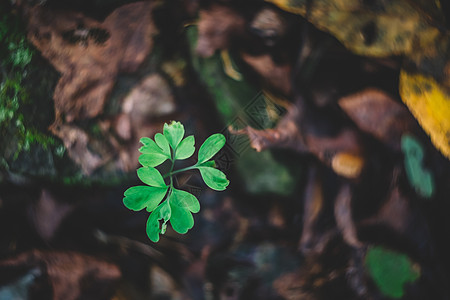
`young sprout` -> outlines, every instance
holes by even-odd
[[[146,231],[149,238],[154,242],[159,242],[159,235],[165,233],[169,219],[173,229],[180,234],[184,234],[194,226],[194,220],[192,214],[200,211],[200,205],[198,199],[191,193],[174,188],[173,175],[197,168],[207,186],[217,191],[224,191],[229,183],[224,173],[215,167],[215,163],[212,159],[226,143],[225,137],[221,134],[213,134],[199,147],[197,163],[186,168],[174,170],[175,161],[190,158],[195,152],[195,140],[193,135],[184,138],[185,131],[182,123],[174,121],[170,124],[164,123],[163,134],[157,133],[153,139],[144,136],[140,141],[143,145],[139,150],[141,154],[139,160],[142,167],[137,170],[138,177],[145,185],[130,187],[124,193],[123,203],[130,210],[139,211],[145,208],[150,214],[147,223]],[[171,162],[169,173],[163,175],[155,168],[168,160]]]

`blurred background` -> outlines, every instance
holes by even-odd
[[[0,300],[19,299],[194,299],[312,299],[449,299],[450,119],[450,3],[446,0],[425,1],[421,0],[168,0],[140,1],[118,0],[0,0]],[[152,137],[172,120],[183,122],[187,135],[195,135],[197,147],[212,133],[224,133],[228,143],[213,159],[231,182],[225,192],[214,192],[203,183],[197,171],[186,172],[176,177],[175,186],[198,196],[202,210],[194,215],[195,227],[183,236],[169,228],[157,244],[148,239],[145,228],[149,212],[132,212],[122,204],[124,190],[141,183],[136,175],[141,137]],[[180,168],[196,162],[192,158],[179,164]]]

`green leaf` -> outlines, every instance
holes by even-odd
[[[213,157],[225,144],[226,140],[223,134],[218,133],[212,135],[206,139],[204,143],[201,146],[198,153],[198,164],[205,162]]]
[[[151,186],[160,187],[166,187],[166,185],[162,176],[158,170],[152,167],[142,167],[137,170],[137,172],[138,176],[142,182]]]
[[[156,143],[161,149],[163,153],[169,157],[171,157],[171,153],[169,143],[167,139],[163,134],[159,133],[157,133],[154,138]]]
[[[214,168],[216,167],[216,164],[214,160],[210,160],[212,161],[207,161],[197,166],[211,167]]]
[[[178,206],[172,202],[170,202],[171,211],[172,215],[171,222],[172,227],[177,233],[184,234],[188,232],[188,230],[192,228],[194,224],[194,220],[192,215],[190,211],[188,209]]]
[[[159,146],[151,139],[147,137],[144,137],[140,139],[140,141],[143,145],[139,150],[141,153],[146,154],[161,154],[167,156]]]
[[[224,173],[217,169],[209,167],[197,167],[199,170],[203,179],[207,186],[214,190],[221,191],[225,190],[229,183]]]
[[[169,158],[164,154],[142,154],[138,159],[139,162],[142,166],[147,167],[155,167],[161,164],[167,160]]]
[[[407,255],[390,250],[380,246],[370,247],[367,252],[365,260],[365,265],[370,275],[373,279],[379,290],[386,296],[393,298],[401,298],[404,294],[404,285],[407,283],[416,281],[420,276],[420,269],[415,265],[411,261]]]
[[[171,224],[174,230],[179,233],[183,234],[193,227],[194,221],[191,212],[196,213],[200,210],[200,204],[195,196],[185,191],[181,190],[173,189],[171,196],[169,200],[171,208],[172,213]]]
[[[143,145],[139,150],[142,154],[138,159],[141,165],[149,167],[155,167],[161,164],[169,158],[170,158],[170,150],[169,154],[165,153],[153,140],[147,137],[144,137],[139,140]]]
[[[406,174],[408,179],[410,183],[415,189],[418,194],[425,198],[429,198],[433,195],[434,191],[434,182],[432,173],[423,166],[424,151],[423,147],[417,139],[413,136],[405,133],[402,137],[401,144],[402,150],[404,154],[404,162]]]
[[[162,188],[158,187],[142,186],[134,186],[136,187],[131,187],[125,191],[124,196],[123,202],[126,207],[131,210],[139,211],[146,207],[149,212],[155,209],[164,197],[167,191],[168,187]]]
[[[169,124],[165,123],[164,125],[163,132],[173,150],[175,151],[183,137],[185,132],[184,127],[180,122],[173,121]]]
[[[191,135],[183,139],[176,149],[175,158],[176,159],[181,160],[186,159],[190,157],[194,154],[195,150],[195,141],[194,136]]]
[[[147,221],[146,232],[149,238],[154,242],[159,242],[159,234],[164,234],[166,230],[167,226],[167,222],[168,222],[171,216],[171,210],[170,206],[166,200],[154,210],[150,215]],[[160,220],[164,220],[162,224],[160,224]]]
[[[141,154],[138,161],[144,166],[137,170],[137,174],[141,181],[149,186],[132,187],[125,191],[123,202],[127,208],[137,211],[146,208],[150,215],[147,221],[146,232],[152,242],[158,242],[161,234],[166,232],[168,222],[170,221],[174,231],[183,234],[193,227],[194,219],[192,214],[200,211],[200,205],[198,199],[190,193],[167,186],[162,175],[155,167],[169,159],[172,163],[171,171],[176,160],[187,159],[195,153],[195,136],[189,136],[183,139],[185,131],[183,125],[177,121],[164,125],[163,134],[159,133],[155,134],[154,140],[145,136],[140,140],[143,145],[139,150]],[[209,137],[200,148],[198,161],[196,165],[174,171],[169,174],[172,181],[173,174],[193,169],[198,168],[205,183],[211,188],[219,191],[225,189],[229,183],[224,173],[215,168],[215,162],[211,158],[225,145],[225,137],[221,134],[216,134]]]
[[[187,209],[192,212],[195,213],[199,212],[200,208],[200,205],[198,199],[192,194],[191,193],[173,188],[170,200],[171,203],[183,208]]]

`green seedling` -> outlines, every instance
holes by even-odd
[[[157,133],[153,138],[144,137],[139,141],[144,145],[139,149],[141,153],[139,160],[142,167],[137,170],[138,177],[145,185],[131,187],[125,191],[123,202],[125,206],[131,210],[139,211],[145,208],[150,214],[147,223],[146,231],[149,238],[154,242],[159,242],[159,234],[165,234],[169,219],[173,230],[183,235],[194,226],[194,220],[192,214],[200,211],[200,205],[198,199],[192,194],[174,187],[174,175],[190,170],[197,169],[207,186],[214,190],[219,191],[225,190],[229,183],[224,173],[215,167],[215,163],[212,159],[226,143],[225,137],[221,134],[213,134],[199,147],[197,163],[189,167],[175,170],[175,161],[189,158],[195,153],[195,141],[194,136],[183,137],[185,133],[184,126],[179,122],[174,121],[170,124],[164,123],[163,134]],[[168,160],[171,162],[169,172],[163,175],[155,168]]]
[[[407,255],[390,250],[380,246],[375,246],[370,248],[367,252],[365,260],[365,266],[377,287],[383,295],[393,298],[401,298],[404,294],[404,284],[415,282],[420,276],[420,270],[418,266],[413,264]]]

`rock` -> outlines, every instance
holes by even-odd
[[[170,87],[167,82],[163,79],[161,75],[156,74],[152,74],[142,79],[136,86],[135,86],[124,100],[122,106],[122,111],[129,115],[133,115],[133,119],[137,118],[143,120],[153,117],[154,118],[161,117],[173,113],[175,110],[175,102]]]

